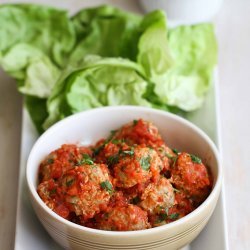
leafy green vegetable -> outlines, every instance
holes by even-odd
[[[133,198],[130,202],[133,204],[137,205],[141,200],[139,196],[137,196]]]
[[[201,164],[202,162],[200,158],[192,154],[190,154],[191,160],[195,163]]]
[[[168,34],[168,42],[170,51],[174,61],[174,65],[169,71],[165,73],[165,80],[163,81],[156,82],[155,92],[156,92],[162,102],[172,106],[176,106],[185,111],[191,111],[197,109],[203,104],[204,96],[210,86],[213,68],[217,61],[217,46],[212,24],[198,24],[200,25],[186,26],[181,26],[170,30]]]
[[[161,11],[155,11],[143,16],[120,10],[111,6],[102,6],[80,10],[75,16],[69,18],[67,12],[49,7],[30,4],[0,5],[0,64],[6,72],[17,80],[19,91],[27,96],[26,105],[39,134],[60,119],[77,112],[96,107],[112,105],[140,105],[165,110],[179,114],[199,108],[210,85],[213,68],[217,61],[217,47],[212,24],[202,24],[190,26],[182,26],[172,29],[167,29],[166,15]]]
[[[119,160],[119,154],[117,154],[115,155],[109,156],[108,159],[108,163],[107,161],[108,165],[112,165],[117,163]]]
[[[82,156],[83,158],[82,159],[78,161],[77,165],[80,165],[78,166],[85,164],[89,165],[93,165],[94,163],[93,159],[87,154],[83,154]]]
[[[179,213],[174,213],[170,215],[169,214],[169,218],[172,220],[175,220],[179,218]]]
[[[113,192],[113,188],[111,183],[109,181],[105,181],[100,183],[101,188],[102,188],[109,192],[109,193]]]
[[[133,156],[134,154],[134,150],[132,147],[131,150],[125,150],[121,152],[121,154],[126,155]]]
[[[151,157],[149,156],[145,157],[140,158],[140,161],[139,161],[142,168],[143,169],[146,171],[148,171],[150,167],[150,165]]]
[[[73,179],[67,179],[66,182],[66,186],[69,187],[74,183],[75,179],[71,178]]]
[[[24,101],[25,101],[25,105],[27,109],[30,114],[32,120],[37,130],[40,134],[44,132],[44,130],[42,127],[43,122],[44,122],[48,115],[46,107],[46,103],[47,101],[48,100],[39,98],[32,96],[26,95]]]
[[[179,151],[180,150],[178,150],[174,148],[175,149],[172,149],[173,152],[178,155]]]
[[[45,98],[49,96],[60,74],[60,71],[42,51],[28,44],[24,44],[20,43],[20,44],[15,45],[9,50],[0,59],[0,63],[5,71],[12,76],[18,80],[18,88],[20,92],[24,94],[31,95],[41,98]]]
[[[25,4],[0,5],[0,21],[1,25],[0,32],[0,50],[2,54],[5,54],[9,49],[18,44],[22,44],[24,43],[32,46],[38,49],[50,58],[52,62],[61,67],[65,65],[67,57],[71,51],[75,43],[75,31],[73,26],[69,19],[66,11],[40,5]]]
[[[143,77],[143,69],[135,63],[125,59],[117,58],[102,58],[95,56],[87,56],[79,67],[74,69],[72,68],[58,81],[51,95],[48,100],[48,106],[49,116],[44,125],[45,129],[63,117],[73,113],[88,109],[102,106],[127,105],[135,105],[152,106],[143,97],[147,87],[147,83]]]
[[[139,35],[139,27],[142,17],[110,6],[105,5],[99,7],[84,9],[71,18],[76,31],[77,41],[77,45],[70,57],[70,61],[79,62],[85,55],[92,54],[98,55],[104,57],[121,57],[128,58],[135,61],[137,53],[137,42]]]

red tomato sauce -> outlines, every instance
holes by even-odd
[[[178,152],[169,148],[162,138],[156,126],[149,122],[140,119],[131,122],[112,132],[108,138],[102,139],[94,145],[83,147],[71,144],[62,146],[48,155],[41,163],[39,167],[39,184],[37,190],[39,195],[48,207],[63,218],[84,226],[104,230],[122,231],[141,230],[166,224],[181,218],[190,213],[204,201],[211,191],[213,181],[208,169],[198,157],[185,152]]]

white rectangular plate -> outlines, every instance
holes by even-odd
[[[17,209],[16,226],[15,249],[18,250],[34,250],[61,249],[50,237],[46,232],[36,217],[30,203],[26,183],[25,174],[26,162],[31,149],[38,136],[27,112],[24,108],[23,111],[22,132],[21,157],[19,179],[18,202]],[[195,241],[193,241],[191,245],[184,249],[195,250],[203,249],[208,250],[228,250],[227,239],[227,228],[226,226],[223,187],[222,192],[220,196],[214,213],[208,224]],[[218,79],[217,74],[215,71],[213,85],[208,94],[203,107],[199,110],[188,115],[187,119],[194,123],[204,130],[217,145],[219,149],[221,149],[220,140],[219,123],[220,119],[217,105],[218,97]],[[71,0],[73,1],[56,0],[52,2],[43,0],[37,2],[50,4],[50,3],[58,7],[68,8],[71,13],[75,12],[79,9],[88,5],[94,5],[104,3],[111,3],[129,10],[138,11],[138,6],[132,1],[111,0],[107,1],[93,0],[91,2],[87,1],[81,1]],[[18,3],[23,1],[14,1]]]
[[[27,112],[26,109],[23,109],[22,135],[21,152],[21,158],[19,182],[16,228],[15,249],[18,250],[32,250],[61,249],[50,237],[46,232],[36,217],[29,200],[25,177],[26,160],[31,149],[38,136]],[[215,210],[208,224],[195,241],[193,241],[191,245],[186,247],[185,249],[194,250],[198,250],[202,249],[209,250],[228,250],[227,241],[227,230],[225,216],[225,210],[223,190],[220,196]],[[208,94],[202,109],[193,113],[188,116],[188,119],[200,127],[212,138],[220,149],[219,118],[217,103],[217,98],[218,94],[217,89],[218,81],[217,75],[215,72],[214,84]]]

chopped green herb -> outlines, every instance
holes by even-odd
[[[172,220],[174,220],[178,219],[179,215],[179,213],[174,213],[170,215],[169,214],[169,218]]]
[[[56,193],[56,189],[55,188],[50,191],[50,195],[52,195]]]
[[[124,142],[126,140],[122,139],[115,139],[111,141],[113,144],[120,144]]]
[[[133,120],[133,125],[136,126],[138,122],[138,120]]]
[[[100,146],[96,148],[95,148],[92,150],[94,155],[95,155],[95,156],[99,154],[102,149],[104,148],[105,144],[104,144]]]
[[[148,171],[150,167],[150,163],[151,157],[149,156],[145,157],[142,157],[139,162],[140,162],[140,164],[142,168],[143,169],[147,171]]]
[[[93,165],[94,163],[94,162],[91,157],[87,154],[82,154],[83,158],[84,159],[79,160],[77,163],[78,166],[85,164],[89,165]]]
[[[107,163],[111,165],[116,164],[119,160],[119,155],[117,154],[115,155],[113,155],[109,157],[108,156]]]
[[[116,134],[117,130],[111,130],[110,133],[110,137],[112,137]]]
[[[54,163],[54,159],[51,158],[47,160],[48,165],[49,164],[53,164]]]
[[[134,197],[131,201],[131,203],[135,205],[139,203],[141,200],[137,195],[136,197]]]
[[[174,160],[178,157],[175,156],[170,155],[172,154],[167,153],[164,154],[169,158],[169,159]]]
[[[68,187],[72,185],[74,181],[74,179],[70,179],[66,181],[66,186]]]
[[[194,155],[190,154],[191,160],[195,163],[201,164],[202,162],[200,158]]]
[[[168,215],[164,213],[163,213],[159,215],[158,221],[161,222],[167,219]]]
[[[176,149],[172,149],[172,151],[176,154],[178,154],[180,152]]]
[[[122,151],[122,154],[126,155],[130,155],[130,156],[134,155],[134,149],[132,148],[133,149],[129,150]]]
[[[109,181],[105,181],[100,183],[101,188],[102,188],[109,192],[110,193],[114,192],[113,191],[113,188],[110,182]]]

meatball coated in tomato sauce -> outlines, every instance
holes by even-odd
[[[39,177],[40,181],[45,181],[51,179],[57,179],[61,177],[67,170],[79,164],[84,157],[86,155],[87,155],[91,156],[92,152],[89,148],[85,147],[78,147],[75,145],[65,145],[67,144],[63,145],[58,149],[52,152],[45,158],[40,165],[39,172]]]
[[[45,181],[39,184],[37,190],[38,193],[41,198],[49,208],[53,210],[55,212],[62,217],[68,219],[70,212],[69,208],[66,206],[62,198],[61,197],[60,192],[58,195],[58,185],[55,181],[51,179],[52,180]]]
[[[174,204],[175,197],[173,188],[170,182],[166,178],[162,177],[157,183],[150,183],[147,187],[143,193],[141,197],[141,201],[139,204],[140,208],[141,207],[150,214],[158,213],[158,212],[162,207],[166,209],[172,207]]]
[[[208,195],[211,190],[212,183],[208,173],[208,171],[204,164],[200,160],[200,159],[194,156],[187,153],[180,153],[178,156],[171,173],[172,173],[172,181],[176,188],[182,190],[191,198],[198,203],[202,202]]]
[[[139,183],[144,183],[150,180],[155,181],[159,179],[160,173],[163,168],[163,164],[155,150],[146,147],[136,146],[129,150],[121,152],[118,157],[118,162],[114,165],[113,170],[114,182],[117,187],[125,188],[129,188],[134,186]]]
[[[130,231],[146,229],[151,227],[148,221],[148,219],[147,212],[143,210],[139,207],[138,206],[129,204],[130,205],[124,206],[116,206],[111,209],[105,213],[99,215],[96,219],[98,228],[103,230],[114,231]]]
[[[114,134],[114,139],[124,139],[127,143],[131,145],[136,144],[141,144],[150,145],[154,144],[161,145],[163,142],[162,138],[158,131],[157,127],[150,122],[139,119],[125,125]]]
[[[111,196],[109,191],[112,191],[113,187],[111,183],[111,180],[107,166],[103,164],[94,164],[86,165],[86,164],[67,171],[63,176],[60,182],[61,186],[61,191],[64,195],[65,203],[70,209],[70,211],[74,212],[77,216],[82,215],[84,219],[88,219],[93,217],[97,213],[99,213],[102,209],[106,208]]]
[[[165,144],[161,144],[163,145],[153,145],[152,147],[155,149],[163,163],[163,172],[169,171],[171,166],[173,163],[176,156],[176,154]]]

